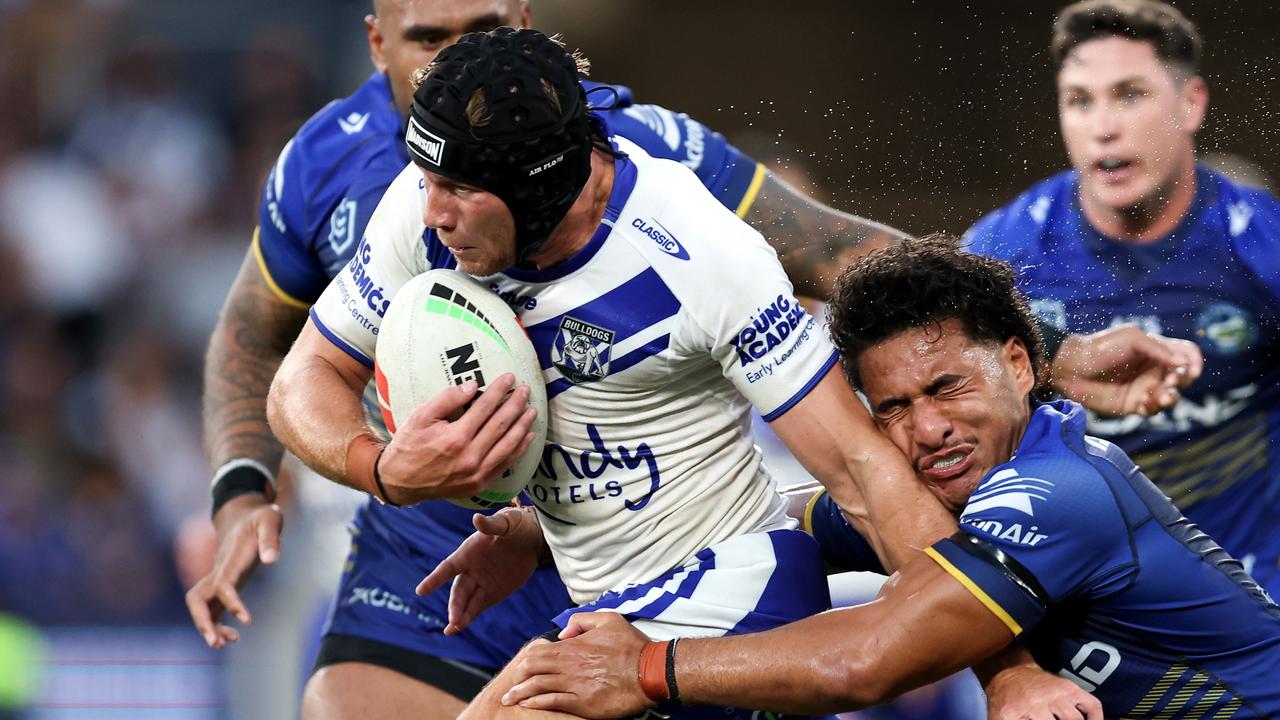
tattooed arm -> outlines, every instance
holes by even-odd
[[[258,265],[256,241],[248,253],[225,301],[209,345],[204,368],[204,439],[212,467],[217,468],[234,459],[248,459],[274,471],[279,465],[284,451],[270,430],[266,416],[266,399],[274,373],[307,319],[307,306],[273,291]],[[218,549],[213,572],[196,583],[187,594],[187,603],[195,626],[210,646],[221,647],[239,637],[235,630],[218,622],[224,610],[231,613],[244,624],[250,616],[236,593],[258,562],[273,563],[278,556],[282,519],[279,508],[263,493],[245,492],[223,503],[213,517],[218,536]]]
[[[775,249],[798,294],[811,297],[825,299],[840,271],[859,257],[891,242],[907,239],[908,235],[898,230],[867,219],[838,211],[810,198],[772,173],[766,171],[760,191],[745,219],[754,228],[763,234]]]

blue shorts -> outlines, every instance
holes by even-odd
[[[465,631],[449,638],[442,633],[447,621],[448,586],[427,597],[416,596],[415,587],[466,535],[441,526],[429,551],[412,534],[421,531],[426,518],[414,508],[384,508],[374,505],[360,510],[353,525],[351,550],[324,631],[326,636],[353,636],[387,644],[425,655],[454,660],[492,671],[502,668],[526,642],[552,628],[551,619],[572,603],[554,568],[540,568],[520,590],[480,615]],[[413,529],[399,530],[407,521],[417,521]],[[384,522],[391,513],[397,522]]]

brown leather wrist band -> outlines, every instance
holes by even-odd
[[[389,499],[378,475],[377,464],[386,446],[370,433],[363,433],[353,438],[347,447],[345,467],[346,476],[353,486],[371,495],[381,503],[398,506]]]
[[[639,683],[642,690],[649,699],[655,702],[662,702],[670,699],[669,684],[667,680],[666,660],[667,648],[671,641],[664,642],[649,642],[642,649],[637,670]]]

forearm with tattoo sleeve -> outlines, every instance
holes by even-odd
[[[273,470],[279,466],[284,449],[269,428],[266,415],[266,399],[272,379],[281,361],[306,319],[307,307],[299,302],[290,302],[274,293],[261,273],[254,248],[250,248],[224,304],[211,338],[205,360],[203,406],[204,440],[211,467],[217,468],[234,459],[246,458]]]
[[[760,191],[744,219],[765,237],[775,249],[797,294],[815,298],[826,298],[839,272],[856,259],[889,243],[910,238],[907,234],[883,224],[836,210],[810,198],[772,173],[766,172]]]

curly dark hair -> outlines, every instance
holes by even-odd
[[[1050,50],[1055,70],[1061,69],[1063,62],[1072,49],[1082,43],[1099,37],[1118,36],[1150,43],[1161,60],[1179,66],[1191,75],[1197,74],[1202,50],[1202,42],[1196,26],[1174,7],[1157,0],[1083,0],[1065,8],[1055,21]]]
[[[940,324],[953,317],[961,322],[971,339],[1002,343],[1015,335],[1024,342],[1038,383],[1043,378],[1044,354],[1040,332],[1023,293],[1018,289],[1015,270],[1006,262],[964,252],[957,237],[946,235],[933,235],[896,244],[869,254],[843,271],[829,301],[830,334],[843,357],[845,374],[854,386],[862,386],[857,367],[860,354],[873,345],[906,330]]]

